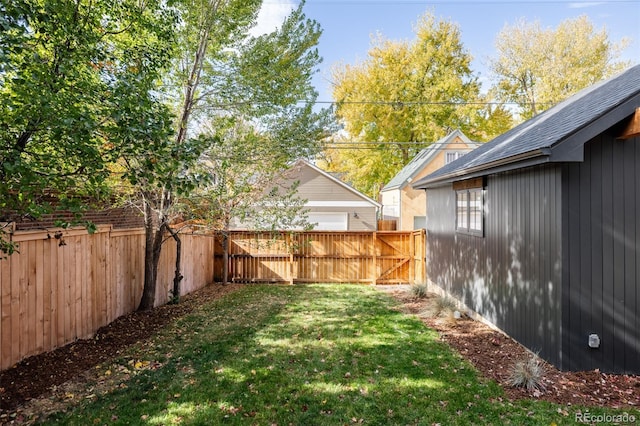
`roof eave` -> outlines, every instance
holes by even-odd
[[[430,179],[422,179],[411,186],[415,189],[426,189],[441,186],[457,180],[472,178],[491,174],[549,162],[551,151],[547,148],[543,148],[494,161],[477,166],[455,171],[447,174]]]
[[[578,129],[572,134],[555,143],[551,148],[552,152],[552,161],[558,162],[567,161],[582,161],[584,150],[584,144],[599,134],[614,126],[626,118],[633,114],[640,104],[640,93],[636,93],[625,100],[618,105],[602,114],[602,115]]]

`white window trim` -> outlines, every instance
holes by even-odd
[[[446,151],[445,154],[445,164],[448,164],[456,160],[466,154],[466,152],[462,151]],[[449,160],[450,155],[454,157],[453,159]]]
[[[456,232],[459,233],[484,237],[485,190],[481,187],[475,187],[473,188],[462,189],[455,191],[455,224]],[[479,193],[480,197],[480,206],[479,210],[480,216],[479,225],[479,229],[472,228],[471,225],[472,208],[471,207],[472,193]],[[459,194],[466,194],[466,204],[464,207],[464,223],[460,226],[460,221],[458,204]]]

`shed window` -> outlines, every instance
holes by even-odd
[[[468,228],[469,206],[468,197],[469,195],[467,189],[462,191],[457,191],[456,196],[456,204],[457,208],[456,217],[456,228],[459,230]]]
[[[464,233],[468,233],[483,236],[483,212],[484,196],[482,187],[468,188],[456,190],[456,231]]]
[[[477,189],[469,190],[469,231],[473,231],[482,232],[482,218],[483,204],[482,189]]]

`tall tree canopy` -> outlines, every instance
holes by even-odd
[[[261,5],[262,0],[114,0],[10,0],[0,5],[0,212],[37,215],[48,208],[39,195],[53,191],[65,208],[105,194],[109,188],[125,192],[144,214],[146,226],[145,285],[139,310],[154,306],[158,259],[167,231],[179,242],[178,236],[168,225],[184,197],[211,187],[213,173],[206,175],[197,164],[202,158],[225,160],[222,144],[238,144],[247,150],[247,159],[267,146],[271,155],[262,157],[265,167],[276,168],[299,156],[313,156],[326,125],[327,112],[312,110],[317,94],[311,85],[311,77],[320,60],[316,47],[321,32],[318,24],[304,16],[301,4],[276,31],[257,37],[248,36]],[[251,127],[235,139],[231,130],[240,124]],[[238,172],[247,171],[246,160],[228,164]],[[203,133],[205,123],[218,123],[221,127]],[[13,248],[0,237],[0,249],[8,253]],[[178,263],[174,283],[180,280]]]
[[[345,172],[345,178],[361,191],[375,197],[381,186],[393,176],[422,148],[446,135],[448,131],[459,128],[473,138],[486,139],[496,135],[487,133],[486,120],[493,115],[509,118],[500,108],[487,108],[480,93],[480,87],[471,70],[471,56],[465,49],[461,41],[459,28],[451,22],[436,19],[432,14],[428,13],[420,18],[415,28],[416,39],[412,41],[390,41],[379,35],[374,39],[366,60],[358,64],[339,66],[333,70],[334,91],[333,95],[336,105],[336,114],[344,130],[327,151],[328,169]]]
[[[489,61],[491,69],[495,76],[495,89],[499,99],[517,104],[522,119],[527,119],[548,108],[578,91],[614,74],[628,67],[628,63],[618,60],[620,53],[629,41],[623,40],[617,43],[610,41],[607,31],[603,28],[597,31],[586,15],[561,22],[556,29],[542,28],[539,21],[527,22],[523,20],[511,26],[507,25],[496,37],[496,56]]]
[[[306,18],[302,11],[303,3],[287,17],[281,27],[271,33],[255,37],[247,36],[262,2],[241,0],[186,0],[175,3],[181,17],[178,55],[174,60],[172,70],[167,76],[165,97],[173,107],[177,117],[172,158],[186,160],[178,163],[178,167],[157,176],[155,188],[145,182],[137,187],[145,216],[147,242],[145,284],[140,309],[153,307],[158,262],[165,231],[169,231],[179,244],[179,236],[168,226],[177,207],[192,203],[180,203],[181,196],[213,206],[211,200],[229,200],[240,189],[246,192],[247,174],[255,179],[255,167],[248,167],[247,161],[266,148],[270,155],[263,155],[260,164],[275,170],[296,157],[313,155],[317,150],[317,143],[325,127],[327,112],[313,112],[312,107],[317,95],[311,84],[311,77],[320,61],[316,46],[321,32],[318,23]],[[202,156],[203,162],[214,170],[196,166],[195,161]],[[143,157],[134,162],[137,169],[146,164]],[[176,265],[175,284],[180,278],[179,265]],[[233,144],[244,147],[244,152],[239,152]],[[212,191],[211,198],[201,195],[207,191]],[[222,207],[212,211],[227,214]],[[235,152],[242,158],[227,157]],[[174,297],[180,289],[174,285]],[[204,211],[195,207],[194,212]]]
[[[175,15],[162,1],[107,0],[8,0],[0,5],[0,182],[0,212],[35,216],[51,209],[43,195],[52,193],[60,200],[59,208],[79,209],[86,196],[99,197],[105,193],[105,179],[110,173],[108,166],[118,159],[125,150],[134,151],[145,149],[144,142],[152,134],[165,134],[170,122],[167,109],[158,102],[153,90],[160,74],[168,65],[174,37]]]

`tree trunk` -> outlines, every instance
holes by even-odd
[[[228,233],[223,231],[222,236],[223,258],[223,285],[226,285],[228,283],[229,265]]]
[[[142,311],[152,309],[155,303],[155,298],[158,266],[161,252],[165,223],[156,225],[156,221],[149,203],[145,200],[145,256],[144,261],[145,269],[143,293],[137,310]]]
[[[173,282],[173,288],[172,292],[171,303],[179,303],[181,292],[180,283],[184,277],[181,273],[181,240],[178,233],[176,233],[169,225],[166,228],[176,243],[176,251],[175,270]]]

